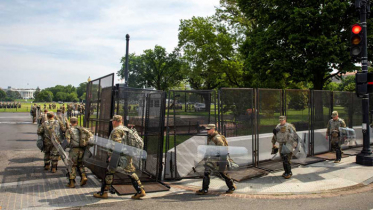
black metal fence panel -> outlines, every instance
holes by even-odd
[[[269,160],[273,158],[271,154],[272,145],[271,140],[273,136],[272,130],[276,127],[279,122],[279,116],[284,115],[283,94],[283,90],[267,89],[259,89],[258,92],[258,123],[257,121],[258,129],[258,142],[259,140],[258,147],[259,145],[258,152],[259,157],[258,161]],[[260,167],[260,162],[258,164]],[[275,158],[279,158],[278,156]]]
[[[166,121],[167,129],[167,133],[166,144],[164,149],[165,155],[165,165],[164,178],[169,179],[175,179],[189,177],[195,177],[201,175],[195,171],[199,169],[202,163],[197,154],[198,145],[205,145],[207,141],[207,133],[205,129],[207,125],[212,123],[216,125],[217,121],[217,115],[216,92],[211,90],[205,91],[182,91],[174,90],[169,92],[169,96],[166,101],[166,107],[167,117]]]
[[[312,134],[313,142],[313,153],[316,154],[327,152],[330,150],[330,143],[326,139],[326,127],[328,122],[331,118],[332,106],[332,91],[325,91],[313,90],[312,107],[312,123],[313,129],[311,130]]]
[[[164,122],[165,100],[166,96],[165,92],[152,90],[131,88],[127,88],[117,84],[117,93],[115,99],[115,103],[114,112],[119,115],[122,115],[124,120],[124,125],[130,128],[135,128],[139,134],[144,140],[144,149],[147,153],[147,159],[141,163],[136,164],[138,165],[143,177],[149,176],[156,180],[160,180],[162,172],[163,147],[164,137]]]
[[[219,124],[220,132],[227,138],[228,144],[233,148],[244,149],[248,152],[244,155],[236,156],[234,160],[239,166],[243,167],[253,165],[255,157],[253,151],[255,148],[254,142],[255,136],[255,99],[254,89],[239,88],[235,89],[229,88],[222,88],[219,93]]]

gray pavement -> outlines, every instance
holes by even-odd
[[[241,182],[236,184],[238,188],[234,195],[220,194],[226,190],[225,182],[217,178],[212,178],[210,190],[212,194],[205,196],[196,196],[192,190],[200,188],[202,180],[198,179],[183,180],[170,183],[172,187],[169,192],[150,193],[141,201],[130,200],[130,196],[123,196],[111,195],[109,199],[101,200],[93,198],[92,194],[99,189],[100,183],[93,175],[89,173],[89,180],[86,186],[82,187],[78,186],[74,189],[66,188],[67,179],[64,175],[64,165],[60,160],[58,173],[54,174],[43,170],[43,154],[36,147],[36,125],[30,124],[31,120],[28,113],[0,113],[0,142],[2,146],[0,152],[0,209],[118,209],[202,209],[206,210],[215,209],[287,209],[291,208],[314,209],[373,209],[373,183],[373,168],[356,165],[353,157],[344,158],[340,164],[334,164],[331,160],[293,169],[293,179],[285,180],[280,177],[283,172],[271,173],[267,176]]]

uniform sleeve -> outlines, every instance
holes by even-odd
[[[346,125],[346,124],[344,120],[341,120],[341,127],[344,127],[345,129]]]
[[[114,130],[111,136],[111,140],[115,141],[116,142],[121,143],[122,139],[124,136],[124,131],[117,129],[118,130]]]
[[[71,131],[72,130],[68,129],[65,134],[65,137],[68,143],[69,144],[70,144],[71,136]]]
[[[41,136],[44,134],[44,126],[42,125],[41,127],[40,125],[37,131],[37,134]]]
[[[64,132],[66,131],[66,127],[64,125],[62,121],[58,120],[58,122],[60,126],[61,131]]]
[[[274,134],[271,141],[274,146],[276,143],[276,139]]]
[[[294,125],[293,124],[289,124],[290,126],[290,130],[291,128],[293,132],[296,132],[296,129]]]
[[[220,146],[224,146],[224,142],[221,137],[222,136],[216,136],[211,140],[216,144],[214,145]]]

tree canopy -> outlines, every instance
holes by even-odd
[[[178,86],[181,81],[184,80],[185,76],[184,70],[185,66],[184,62],[180,59],[181,55],[177,49],[170,53],[167,53],[165,48],[160,46],[156,45],[154,49],[150,49],[144,50],[143,54],[139,55],[131,54],[129,57],[129,87],[152,87],[158,90],[167,90],[172,87]],[[125,67],[125,56],[121,60],[122,66],[121,70],[117,71],[117,75],[123,79],[123,74]]]
[[[305,81],[313,83],[314,89],[323,89],[325,83],[333,77],[339,74],[355,70],[356,68],[350,57],[348,48],[350,44],[349,38],[350,34],[350,26],[358,21],[354,6],[350,1],[331,0],[319,1],[314,0],[296,1],[290,1],[278,0],[274,1],[260,0],[237,0],[239,6],[245,15],[247,19],[255,20],[250,29],[246,31],[246,40],[241,50],[245,58],[245,70],[250,72],[255,75],[256,81],[267,87],[273,87],[284,88],[291,83]],[[368,33],[372,34],[372,27],[371,26]],[[336,73],[331,73],[336,69]]]

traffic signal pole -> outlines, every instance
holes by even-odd
[[[362,165],[373,166],[373,158],[372,151],[370,148],[370,137],[369,114],[369,93],[362,96],[362,105],[363,121],[362,125],[363,139],[363,148],[361,152],[356,157],[356,163]],[[360,0],[360,2],[358,1],[360,8],[360,23],[362,27],[363,35],[363,44],[361,57],[362,69],[362,73],[368,73],[368,65],[367,42],[367,10],[369,6],[369,2],[366,0]]]

